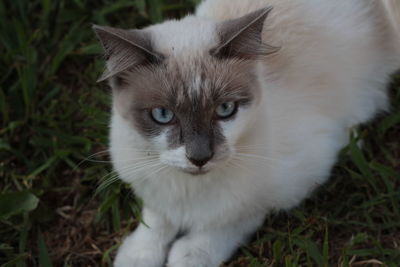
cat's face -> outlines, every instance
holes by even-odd
[[[161,162],[180,169],[185,172],[196,174],[207,172],[219,163],[228,160],[232,153],[237,139],[246,129],[247,122],[251,121],[256,105],[259,94],[256,78],[250,70],[253,66],[247,62],[234,60],[222,63],[217,59],[213,59],[210,55],[208,59],[182,66],[177,62],[167,60],[163,63],[150,68],[145,68],[122,77],[123,81],[114,92],[114,102],[116,109],[148,143],[146,147],[159,152]]]
[[[261,10],[236,20],[215,24],[215,38],[192,53],[184,53],[185,47],[179,52],[179,46],[162,42],[153,35],[158,31],[127,31],[118,29],[99,27],[95,29],[105,48],[108,58],[108,69],[104,76],[108,78],[113,89],[113,102],[114,108],[135,133],[139,134],[146,143],[139,145],[156,152],[161,163],[194,175],[206,173],[233,156],[236,144],[256,115],[258,101],[261,94],[255,72],[257,57],[269,53],[271,48],[261,43],[261,29],[268,10]],[[138,144],[126,144],[134,146]]]

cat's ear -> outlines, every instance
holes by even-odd
[[[98,80],[98,82],[103,81],[120,73],[132,67],[150,63],[156,63],[162,61],[163,56],[153,51],[152,52],[151,38],[150,34],[142,30],[127,30],[103,26],[93,25],[93,29],[95,32],[103,47],[107,63],[107,69]]]
[[[268,7],[269,8],[263,8],[236,19],[225,21],[218,25],[218,31],[220,38],[220,44],[215,48],[210,51],[211,54],[219,58],[230,58],[253,59],[261,55],[267,55],[276,52],[278,48],[262,43],[262,32],[265,20],[272,8]]]

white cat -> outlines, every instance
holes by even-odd
[[[325,182],[340,150],[347,142],[349,128],[372,118],[375,114],[388,108],[388,99],[385,88],[389,75],[400,66],[400,2],[396,0],[295,0],[206,0],[199,6],[196,15],[169,21],[140,30],[125,30],[108,27],[93,26],[104,47],[107,58],[107,70],[100,80],[109,79],[113,92],[113,106],[111,126],[111,149],[114,166],[124,181],[132,185],[136,194],[144,201],[143,218],[146,225],[140,224],[134,233],[126,238],[118,251],[114,266],[160,267],[166,264],[173,267],[217,266],[231,255],[263,222],[265,216],[270,210],[288,209],[298,204],[319,185]]]

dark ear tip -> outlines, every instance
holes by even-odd
[[[267,7],[263,8],[265,11],[265,12],[269,12],[273,10],[273,6],[265,6]]]
[[[269,6],[262,8],[257,11],[254,12],[259,14],[258,18],[265,17],[273,10],[273,7],[272,6]]]
[[[109,76],[104,73],[96,80],[96,83],[100,83],[105,81],[109,78],[111,78]]]
[[[256,19],[255,20],[265,19],[273,9],[273,7],[272,6],[268,6],[263,8],[262,8],[252,12],[253,13],[249,13],[248,16],[252,16]]]
[[[94,32],[98,33],[102,32],[105,33],[109,33],[113,31],[111,30],[115,30],[114,28],[107,26],[103,26],[95,24],[92,24],[92,28]]]
[[[270,12],[273,8],[273,6],[267,6],[261,9],[262,11],[262,13],[266,13]]]
[[[105,26],[101,26],[96,24],[92,24],[92,30],[96,32],[103,31],[105,30],[104,27]]]

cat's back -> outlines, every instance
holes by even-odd
[[[278,87],[289,92],[290,97],[302,99],[303,105],[317,107],[321,112],[342,120],[346,120],[346,124],[350,125],[365,121],[378,111],[387,108],[387,97],[384,89],[388,75],[400,66],[400,49],[386,16],[384,7],[380,1],[372,0],[295,0],[206,0],[198,7],[197,16],[218,20],[223,20],[236,18],[255,10],[268,6],[273,8],[265,22],[263,33],[263,42],[281,48],[277,53],[265,61],[265,66],[269,73],[275,73],[280,79],[279,84],[272,80],[266,75],[265,90]],[[304,94],[316,96],[304,99]]]
[[[247,14],[261,8],[269,7],[273,7],[273,11],[269,17],[269,22],[278,20],[282,23],[288,23],[288,25],[292,23],[306,22],[307,21],[312,23],[316,22],[320,25],[334,23],[338,26],[342,25],[351,21],[356,21],[360,19],[365,22],[363,16],[367,15],[379,17],[379,12],[384,12],[384,6],[380,1],[372,0],[338,0],[334,1],[326,0],[237,0],[205,0],[197,7],[196,15],[202,17],[206,17],[218,20],[224,20],[236,18]]]
[[[291,46],[290,40],[297,38],[298,41],[306,43],[322,37],[320,36],[330,36],[349,41],[370,37],[371,39],[386,38],[378,40],[391,43],[393,33],[389,30],[388,23],[383,4],[379,1],[373,0],[338,0],[334,1],[326,0],[217,0],[206,0],[197,8],[196,16],[220,20],[225,20],[239,17],[261,8],[272,7],[273,9],[265,23],[264,29],[264,41],[274,43],[278,45]],[[295,46],[302,47],[301,43]]]

